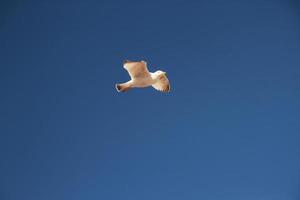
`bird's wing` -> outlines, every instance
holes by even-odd
[[[134,62],[127,60],[125,62],[124,60],[123,66],[128,72],[131,78],[132,79],[145,77],[150,75],[148,70],[147,68],[147,64],[145,61],[135,62]]]
[[[159,80],[154,84],[151,86],[153,87],[157,90],[163,92],[169,92],[170,90],[170,84],[168,79],[166,75],[164,75],[159,79],[161,80]]]

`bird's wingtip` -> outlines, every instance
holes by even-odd
[[[121,91],[121,86],[119,84],[115,84],[115,87],[118,93],[119,92]]]
[[[131,61],[127,59],[123,61],[123,64],[125,64],[133,62],[134,61]]]

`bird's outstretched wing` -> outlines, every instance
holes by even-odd
[[[127,60],[126,59],[123,63],[123,67],[127,70],[132,80],[133,79],[145,77],[150,75],[147,67],[147,63],[145,61],[135,62]]]
[[[151,86],[153,87],[157,90],[163,92],[170,92],[170,84],[168,79],[166,75],[163,75],[160,79],[159,81],[158,81],[154,84]]]

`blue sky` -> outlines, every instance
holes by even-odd
[[[117,200],[121,199],[140,200],[188,199],[193,200],[290,200],[299,199],[300,175],[300,78],[300,3],[292,0],[259,0],[154,1],[66,1],[35,0],[21,1],[14,0],[0,3],[0,122],[0,200],[61,200],[98,199]],[[147,60],[150,71],[161,70],[167,71],[172,87],[170,94],[160,93],[151,88],[132,90],[126,93],[116,93],[114,83],[126,81],[129,77],[121,65],[124,59]]]

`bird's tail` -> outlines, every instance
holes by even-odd
[[[130,84],[127,82],[128,83],[116,84],[116,88],[118,92],[124,92],[129,90],[130,88],[131,90],[131,84]]]

